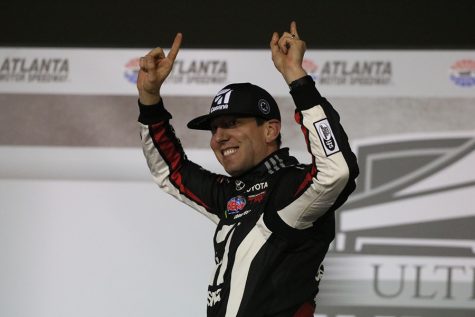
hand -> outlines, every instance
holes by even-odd
[[[160,91],[161,86],[170,73],[182,42],[182,33],[177,33],[174,40],[171,49],[166,57],[162,48],[158,47],[149,52],[146,56],[140,58],[140,69],[137,81],[137,88],[139,92],[139,98],[141,103],[145,105],[152,105],[157,103],[161,100]]]
[[[279,37],[278,33],[274,32],[270,44],[272,55],[272,59],[277,70],[281,73],[288,84],[295,80],[307,75],[302,66],[303,58],[306,49],[306,45],[304,41],[300,40],[297,30],[296,22],[292,21],[290,25],[290,33],[284,32],[280,38]]]

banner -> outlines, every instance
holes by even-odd
[[[386,96],[429,97],[475,97],[475,51],[346,51],[308,50],[305,55],[304,66],[307,72],[312,75],[321,89],[329,96]],[[139,65],[139,58],[147,53],[148,49],[44,49],[0,48],[0,92],[15,93],[38,93],[128,95],[136,95],[135,83]],[[273,65],[269,50],[211,50],[181,49],[171,74],[163,87],[163,94],[188,96],[205,95],[213,95],[225,85],[234,82],[251,82],[264,87],[273,95],[282,96],[287,95],[288,89]]]

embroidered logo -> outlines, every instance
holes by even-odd
[[[223,89],[216,95],[214,99],[214,103],[215,105],[210,108],[210,113],[212,113],[215,111],[228,109],[229,105],[229,102],[232,91],[231,89]]]
[[[245,186],[245,183],[243,181],[239,180],[235,180],[236,190],[238,191],[242,190]]]
[[[331,129],[330,125],[327,119],[324,119],[317,122],[314,122],[314,126],[316,130],[322,144],[325,152],[327,156],[329,156],[340,151],[332,130]]]
[[[246,192],[247,193],[253,192],[255,191],[259,191],[268,187],[268,183],[266,182],[261,182],[263,183],[259,183],[255,184],[249,188]]]
[[[207,303],[209,307],[212,307],[217,303],[221,301],[221,297],[220,295],[221,289],[216,289],[218,290],[211,292],[212,291],[208,291],[208,294]]]
[[[233,215],[237,214],[243,210],[247,203],[245,197],[241,196],[238,196],[231,198],[227,203],[226,217],[228,215]]]
[[[260,192],[260,193],[248,196],[248,199],[249,203],[261,203],[265,197],[266,191],[262,191],[264,192]]]
[[[270,104],[264,99],[260,99],[258,102],[258,106],[260,111],[264,114],[266,115],[270,113]]]

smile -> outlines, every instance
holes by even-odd
[[[238,149],[236,148],[231,148],[227,149],[222,152],[224,157],[228,156],[237,152]]]

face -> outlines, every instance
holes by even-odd
[[[211,135],[210,145],[218,160],[227,172],[232,176],[237,176],[247,171],[259,163],[276,149],[267,142],[268,128],[267,124],[258,125],[255,118],[248,117],[222,116],[215,119],[211,122]]]

